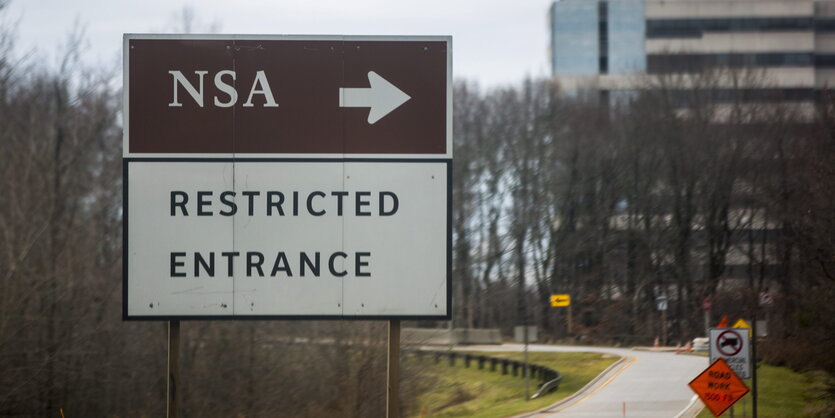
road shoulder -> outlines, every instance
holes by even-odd
[[[553,404],[534,412],[530,412],[514,416],[513,418],[533,417],[537,415],[554,413],[572,406],[584,400],[604,387],[627,368],[636,361],[636,357],[629,357],[621,356],[619,360],[615,362],[575,393]]]

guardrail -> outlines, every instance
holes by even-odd
[[[458,360],[463,361],[464,368],[469,368],[471,364],[482,370],[489,366],[489,372],[496,372],[500,371],[502,375],[525,376],[524,369],[527,365],[529,376],[542,382],[538,390],[531,398],[534,399],[558,389],[562,376],[558,371],[545,366],[530,363],[526,365],[524,362],[496,357],[451,351],[417,350],[405,350],[419,358],[431,357],[437,365],[445,358],[449,366],[454,366]]]

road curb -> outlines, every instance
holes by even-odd
[[[608,378],[614,376],[631,364],[634,357],[628,358],[621,355],[620,359],[611,365],[576,392],[561,400],[553,404],[534,412],[529,412],[513,416],[510,418],[520,418],[531,417],[542,414],[558,412],[559,409],[563,409],[571,406],[583,399],[585,395],[601,386],[604,382],[608,382]]]
[[[630,348],[634,351],[659,352],[674,352],[678,349],[675,347],[651,347],[637,346],[635,346]]]
[[[673,418],[694,418],[701,412],[705,405],[699,399],[698,395],[694,395],[687,407],[677,415]]]

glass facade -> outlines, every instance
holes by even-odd
[[[646,57],[644,45],[645,31],[645,13],[643,0],[609,0],[609,40],[608,44],[609,56],[609,72],[613,74],[627,74],[644,72],[646,67]]]
[[[644,44],[645,27],[644,0],[559,0],[554,2],[550,10],[551,28],[551,62],[553,75],[574,75],[625,74],[643,72],[646,67]]]
[[[558,0],[551,7],[551,43],[552,75],[589,75],[598,74],[599,60],[598,33],[598,6],[596,1],[582,0]]]

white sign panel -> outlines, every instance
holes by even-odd
[[[208,161],[198,162],[146,161],[128,164],[126,171],[131,184],[126,196],[129,209],[127,231],[127,316],[136,318],[209,316],[226,317],[381,317],[444,316],[448,313],[447,248],[448,184],[449,164],[445,162],[238,162]]]
[[[721,329],[710,329],[710,345],[709,352],[711,365],[715,361],[720,358],[724,359],[728,365],[740,378],[745,379],[751,378],[751,361],[748,329],[723,328]]]

